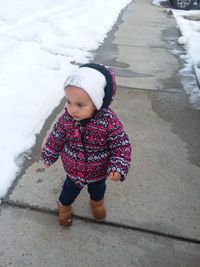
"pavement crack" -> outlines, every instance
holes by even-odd
[[[107,221],[97,221],[91,218],[81,216],[73,214],[73,218],[77,220],[82,221],[89,223],[101,224],[102,225],[109,226],[117,228],[121,228],[134,231],[136,232],[140,232],[144,234],[147,234],[169,239],[179,241],[200,245],[200,240],[198,239],[181,236],[176,235],[172,233],[166,233],[153,230],[140,227],[136,226],[132,226],[125,224],[115,222]],[[24,209],[36,212],[45,213],[45,214],[54,215],[54,216],[58,214],[56,210],[50,210],[48,209],[35,206],[24,203],[17,202],[10,200],[2,200],[1,207],[10,207]]]
[[[119,47],[123,47],[138,48],[142,48],[151,50],[154,49],[161,49],[165,50],[168,48],[164,46],[159,46],[153,45],[155,46],[140,45],[122,44],[124,43],[108,43],[108,45],[115,45]]]
[[[168,93],[177,94],[185,94],[185,91],[181,90],[171,89],[172,90],[157,89],[147,88],[143,88],[131,87],[124,85],[118,85],[118,88],[121,89],[125,90],[127,89],[131,90],[144,91],[160,92]]]

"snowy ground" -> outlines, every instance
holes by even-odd
[[[165,0],[154,0],[151,2],[155,5],[161,6],[160,5],[161,3],[165,3],[167,1]]]
[[[173,13],[176,19],[177,23],[182,35],[178,40],[179,44],[183,45],[185,48],[187,52],[187,56],[181,56],[186,60],[185,67],[182,71],[181,71],[183,75],[187,76],[189,71],[190,73],[195,71],[195,73],[200,85],[200,11],[194,10],[196,11],[187,11],[173,10]],[[193,84],[188,83],[183,85],[187,93],[190,94],[190,101],[197,104],[195,104],[196,108],[200,109],[200,92],[199,87],[198,87]]]
[[[200,91],[199,86],[195,83],[193,77],[197,78],[199,85],[200,83],[200,10],[184,11],[177,10],[173,9],[173,13],[176,20],[182,36],[177,40],[179,44],[184,46],[187,54],[181,56],[185,61],[185,68],[180,71],[182,76],[186,77],[182,79],[184,87],[186,91],[190,96],[190,101],[194,106],[195,108],[200,109]],[[154,0],[152,4],[159,5],[165,2],[166,4],[166,0]],[[189,77],[191,77],[191,81],[188,80]]]
[[[32,146],[35,142],[35,134],[39,133],[46,119],[58,104],[63,96],[63,90],[62,85],[67,75],[76,67],[69,62],[85,63],[91,59],[91,50],[96,49],[106,36],[106,33],[111,29],[121,11],[131,0],[73,0],[69,1],[61,0],[31,0],[27,1],[23,0],[0,0],[0,88],[1,92],[0,103],[0,121],[1,125],[0,140],[0,167],[1,171],[0,180],[0,198],[6,193],[20,168],[16,160],[18,155]]]

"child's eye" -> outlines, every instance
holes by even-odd
[[[70,105],[71,104],[69,100],[67,100],[67,104]]]
[[[80,108],[84,107],[84,105],[82,104],[78,104],[76,105]]]

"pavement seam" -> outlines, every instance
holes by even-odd
[[[125,44],[115,43],[111,42],[110,44],[108,41],[107,45],[104,46],[117,45],[119,48],[119,46],[123,47],[138,48],[143,48],[147,49],[146,48],[151,50],[152,49],[164,49],[164,50],[168,49],[168,47],[162,46],[149,46],[137,45],[133,45]],[[182,52],[185,50],[183,49],[179,48],[181,49],[177,49],[178,51]],[[175,40],[170,40],[173,41]]]
[[[132,226],[120,223],[105,221],[97,221],[91,218],[81,216],[73,214],[73,218],[82,221],[89,223],[94,223],[100,225],[109,226],[117,228],[121,228],[138,232],[145,233],[145,234],[158,236],[160,237],[178,241],[183,242],[191,243],[200,245],[200,240],[198,239],[186,237],[175,235],[171,233],[165,233],[153,230],[143,228],[135,226]],[[11,200],[2,200],[1,207],[8,207],[24,209],[36,212],[45,213],[45,214],[54,215],[54,216],[58,214],[56,210],[50,210],[45,208],[41,208],[37,206],[32,206],[25,203],[16,202]]]
[[[118,88],[121,89],[126,90],[126,89],[130,90],[145,91],[160,92],[167,93],[171,93],[176,94],[174,93],[182,94],[186,94],[185,91],[181,90],[175,90],[173,91],[169,90],[159,89],[143,88],[131,87],[124,85],[118,85]],[[119,76],[115,75],[118,77],[127,78],[124,76]]]

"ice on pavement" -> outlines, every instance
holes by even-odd
[[[59,103],[63,96],[63,83],[67,75],[76,67],[69,62],[85,63],[92,59],[91,51],[96,49],[106,36],[106,33],[110,30],[117,19],[120,12],[127,4],[131,2],[130,0],[70,0],[67,1],[63,0],[31,0],[27,1],[21,0],[0,0],[0,88],[1,92],[0,103],[0,121],[1,125],[0,140],[0,147],[1,151],[0,156],[1,171],[0,180],[0,198],[4,196],[20,169],[16,161],[19,154],[33,146],[36,138],[35,135],[40,132],[45,120]]]

